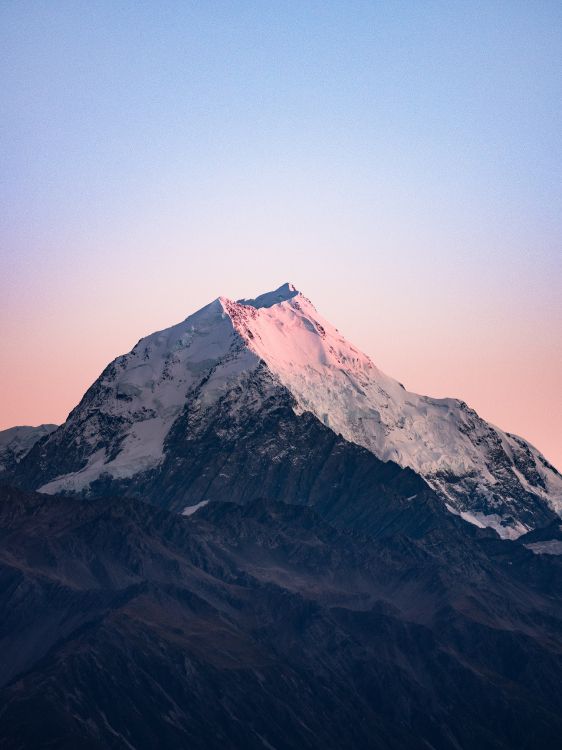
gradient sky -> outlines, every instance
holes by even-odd
[[[0,5],[0,327],[0,427],[62,420],[110,359],[131,348],[142,335],[177,322],[217,296],[250,297],[291,280],[349,338],[410,389],[437,396],[459,396],[498,426],[526,437],[562,469],[562,3],[537,0],[500,2],[213,1],[191,2],[32,2],[5,0]]]

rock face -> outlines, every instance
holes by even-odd
[[[562,477],[537,450],[522,439],[506,433],[485,422],[464,403],[455,399],[435,399],[407,392],[401,384],[381,372],[372,361],[343,338],[291,284],[252,300],[232,301],[221,297],[176,326],[141,339],[131,352],[110,364],[59,429],[31,450],[10,475],[20,485],[47,493],[80,492],[93,497],[103,491],[142,491],[143,497],[175,508],[208,500],[248,498],[262,482],[272,497],[293,502],[295,498],[284,493],[282,477],[293,476],[294,463],[318,462],[328,443],[342,439],[361,447],[383,461],[393,461],[422,475],[451,511],[476,525],[494,527],[502,537],[513,537],[548,523],[562,507]],[[309,434],[311,418],[332,434],[306,446],[300,436]],[[275,473],[279,487],[276,491],[269,486]],[[290,450],[296,440],[300,451]],[[292,479],[285,486],[294,491]],[[205,464],[206,454],[214,458]]]
[[[58,425],[52,424],[43,424],[36,427],[30,426],[18,426],[0,431],[0,473],[13,471],[16,465],[30,450],[37,442],[48,435],[56,429]]]
[[[487,750],[559,749],[562,729],[562,647],[562,557],[534,554],[521,544],[466,524],[431,496],[412,498],[408,504],[390,493],[372,496],[368,506],[375,516],[330,523],[331,505],[315,508],[256,499],[242,505],[211,501],[188,518],[135,500],[110,497],[89,500],[3,489],[0,495],[0,743],[5,750],[124,748],[174,750],[180,747],[213,749],[396,750],[479,748]]]

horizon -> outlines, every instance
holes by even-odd
[[[0,257],[0,332],[4,346],[0,366],[0,427],[63,421],[104,367],[148,332],[165,328],[222,294],[235,299],[254,296],[285,277],[297,282],[321,313],[384,371],[419,394],[463,399],[488,421],[533,443],[554,466],[562,467],[562,294],[562,107],[562,5],[553,3],[396,4],[353,1],[265,8],[252,0],[223,5],[106,3],[6,4],[0,9],[2,99]]]

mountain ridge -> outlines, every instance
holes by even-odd
[[[310,413],[333,432],[366,449],[383,461],[392,460],[421,474],[446,503],[450,511],[477,525],[494,527],[500,535],[515,537],[551,520],[553,513],[562,509],[562,477],[531,444],[488,424],[463,402],[456,399],[435,399],[408,392],[399,382],[381,372],[369,357],[348,342],[291,283],[251,300],[234,301],[221,296],[177,325],[142,338],[128,354],[117,358],[105,369],[61,428],[22,461],[19,477],[27,472],[37,477],[33,487],[44,492],[88,491],[102,476],[120,482],[148,472],[156,472],[164,461],[174,425],[189,412],[192,420],[216,409],[218,401],[229,401],[231,425],[251,417],[259,420],[264,398],[282,392],[298,417]],[[240,385],[251,381],[262,378],[254,399],[240,399]],[[68,455],[47,466],[57,444]],[[233,394],[237,394],[248,414],[239,414]],[[264,368],[270,376],[259,375]]]

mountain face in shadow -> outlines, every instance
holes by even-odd
[[[447,511],[429,491],[406,501],[402,493],[372,491],[373,520],[335,513],[333,501],[313,507],[255,498],[243,504],[211,501],[187,517],[136,500],[110,497],[89,500],[38,494],[3,488],[0,499],[0,728],[3,748],[139,748],[276,748],[440,748],[558,748],[562,729],[562,617],[560,556],[534,554],[523,546],[467,524]]]

